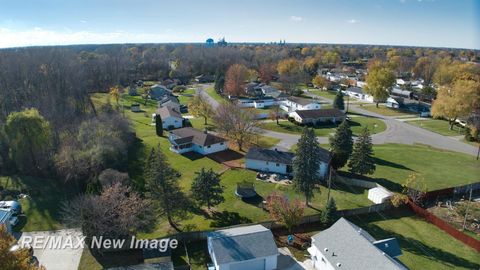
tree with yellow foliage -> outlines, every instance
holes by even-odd
[[[373,96],[375,103],[378,108],[379,103],[385,101],[389,96],[388,90],[392,87],[395,82],[395,75],[391,69],[381,64],[373,64],[369,70],[368,69],[368,74],[366,78],[366,83],[367,85],[365,89],[367,93]]]
[[[441,86],[438,90],[437,97],[432,106],[432,115],[437,118],[444,118],[448,120],[450,125],[450,130],[452,130],[455,122],[459,117],[466,117],[472,113],[476,109],[480,106],[480,83],[479,76],[467,73],[464,73],[453,80],[452,84]]]
[[[109,95],[115,100],[117,105],[119,104],[120,95],[121,95],[120,87],[118,86],[113,86],[115,87],[111,87],[109,91]]]

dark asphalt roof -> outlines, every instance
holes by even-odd
[[[220,264],[243,261],[252,259],[278,255],[278,249],[276,245],[271,231],[261,225],[254,225],[215,231],[207,234],[208,240],[212,244],[212,248],[217,263]]]
[[[305,110],[299,110],[295,111],[300,117],[304,119],[311,118],[315,119],[319,118],[330,117],[340,118],[341,117],[345,117],[345,113],[337,109],[333,108],[334,109],[325,109]]]
[[[175,140],[175,141],[179,140],[181,138],[192,137],[192,139],[191,139],[193,143],[202,146],[207,146],[212,145],[218,143],[225,142],[226,140],[222,138],[209,133],[206,133],[202,131],[190,127],[186,127],[184,128],[176,129],[171,131],[171,133],[180,138]]]
[[[288,100],[295,103],[302,105],[307,105],[313,103],[318,103],[318,101],[311,99],[297,97],[291,96],[286,99]]]
[[[260,148],[250,148],[248,152],[244,158],[249,159],[265,161],[284,164],[291,164],[294,157],[294,153],[275,150],[266,149]]]
[[[313,236],[313,245],[325,256],[336,269],[353,270],[361,269],[378,270],[403,270],[407,269],[396,260],[385,253],[374,244],[375,240],[370,234],[344,218],[341,218],[329,228]],[[341,263],[341,267],[335,267],[337,263]]]

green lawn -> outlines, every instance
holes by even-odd
[[[359,135],[364,126],[367,126],[372,134],[379,133],[385,130],[386,126],[384,122],[376,118],[358,116],[360,117],[354,117],[349,121],[352,131],[354,135]],[[294,134],[302,134],[303,126],[296,125],[288,121],[281,121],[279,126],[274,122],[266,122],[263,124],[263,128],[269,130],[285,133]],[[319,128],[315,128],[315,132],[316,136],[320,136],[324,137],[329,135],[335,132],[336,126],[332,124]]]
[[[329,91],[331,90],[324,91],[316,89],[309,89],[309,91],[308,92],[316,95],[319,96],[329,99],[334,100],[335,97],[337,93],[336,91]]]
[[[429,190],[434,190],[466,184],[477,181],[480,174],[480,161],[478,161],[472,156],[460,153],[437,149],[427,146],[419,145],[385,144],[383,145],[375,145],[374,150],[377,168],[375,172],[371,177],[386,187],[396,191],[401,191],[401,185],[409,175],[415,173],[424,178]]]
[[[455,136],[464,135],[464,128],[456,125],[453,126],[453,130],[448,129],[450,128],[448,121],[444,120],[436,119],[429,119],[427,120],[423,120],[407,121],[406,123],[414,125],[445,136]]]
[[[190,88],[178,94],[178,97],[180,104],[187,105],[189,105],[188,104],[192,98],[192,97],[195,94],[195,89],[191,88]],[[191,96],[188,95],[193,95]]]
[[[64,185],[57,183],[55,180],[30,177],[11,176],[13,177],[0,176],[0,186],[7,190],[15,190],[20,192],[29,194],[29,197],[18,200],[21,203],[25,218],[22,216],[16,230],[29,231],[37,231],[54,230],[62,228],[60,221],[60,214],[63,201],[71,198],[75,194],[73,190],[64,190]]]
[[[413,112],[403,111],[402,110],[389,108],[384,105],[379,105],[378,109],[376,106],[377,105],[366,105],[362,106],[359,108],[363,109],[376,113],[386,116],[400,116],[413,115],[417,115],[417,114]]]
[[[191,242],[186,244],[187,252],[185,249],[185,245],[182,243],[179,244],[178,248],[172,251],[172,261],[175,267],[183,266],[188,265],[188,260],[190,260],[190,265],[192,270],[206,270],[206,264],[210,262],[210,257],[208,253],[207,242],[205,241],[197,241],[195,242]],[[186,256],[188,251],[188,257]]]
[[[209,96],[210,96],[214,99],[219,102],[221,102],[225,100],[222,96],[217,93],[213,87],[210,87],[205,90]]]
[[[403,253],[399,258],[401,262],[411,269],[433,270],[440,269],[479,269],[480,265],[480,256],[476,251],[463,243],[457,240],[438,228],[413,214],[410,210],[404,209],[387,213],[385,212],[346,218],[367,231],[378,240],[387,238],[394,237],[398,240]]]

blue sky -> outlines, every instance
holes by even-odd
[[[169,42],[202,42],[210,36],[216,40],[224,36],[227,41],[240,42],[269,42],[284,39],[288,42],[373,44],[448,47],[480,49],[480,0],[279,0],[242,0],[238,1],[216,0],[80,0],[76,1],[60,0],[0,0],[0,47],[40,45],[103,43]]]

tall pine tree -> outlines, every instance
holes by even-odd
[[[161,151],[159,145],[157,151],[152,149],[145,166],[144,174],[147,196],[157,203],[159,207],[167,217],[169,224],[174,228],[178,230],[178,228],[173,220],[174,217],[185,213],[187,200],[179,185],[176,171],[169,165],[164,155]]]
[[[295,189],[303,194],[306,200],[306,204],[308,205],[310,199],[314,197],[314,191],[319,190],[317,186],[319,179],[318,172],[320,164],[320,147],[313,130],[305,127],[299,140],[297,146],[296,155],[293,163],[294,177],[293,181]]]
[[[224,197],[222,195],[223,191],[223,187],[221,186],[220,179],[219,175],[212,170],[213,169],[206,170],[203,167],[197,174],[192,183],[191,190],[193,198],[201,205],[206,205],[209,209],[213,206],[218,204],[224,201]]]
[[[369,130],[366,126],[362,131],[360,135],[354,145],[353,152],[350,158],[348,165],[350,172],[362,175],[371,174],[375,171],[376,167],[374,162],[372,145],[372,141]]]
[[[343,95],[341,91],[338,91],[333,102],[333,107],[338,109],[340,110],[344,110],[345,108]]]
[[[159,137],[163,136],[163,125],[161,117],[159,114],[155,114],[155,125],[157,137],[158,135]]]
[[[332,224],[336,219],[336,214],[337,209],[336,204],[332,196],[328,201],[326,206],[325,207],[325,208],[321,215],[321,221],[323,224],[328,226]]]
[[[331,166],[336,169],[343,167],[347,162],[352,152],[353,144],[352,132],[348,123],[345,119],[339,126],[336,130],[335,136],[330,137],[330,143],[333,154],[333,157],[331,162]]]

